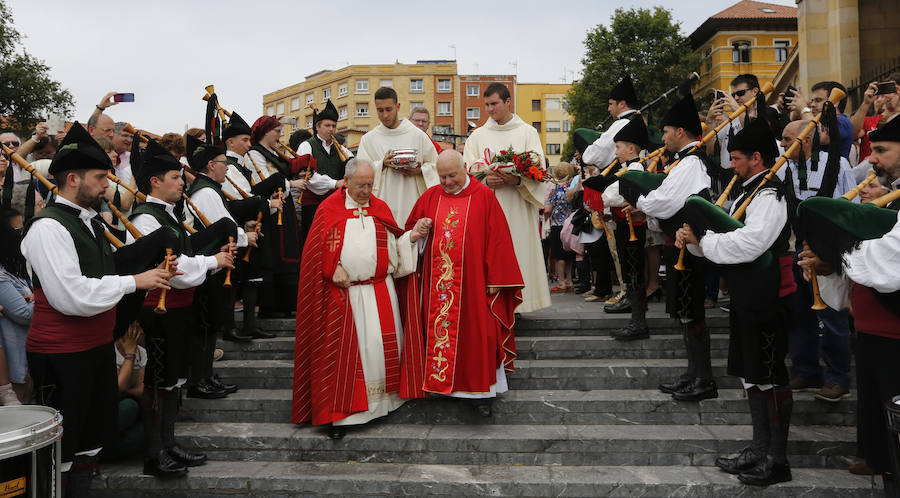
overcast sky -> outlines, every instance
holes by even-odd
[[[510,74],[517,72],[511,63],[517,61],[519,81],[557,83],[580,78],[585,33],[598,24],[607,24],[615,8],[664,6],[671,9],[687,35],[708,17],[734,3],[697,0],[568,1],[564,2],[469,0],[446,1],[346,0],[339,2],[313,2],[293,0],[234,1],[156,0],[141,2],[86,0],[6,0],[29,53],[50,65],[52,77],[68,88],[76,99],[75,119],[85,121],[106,91],[134,92],[136,103],[122,103],[108,111],[112,117],[159,134],[170,131],[183,132],[186,125],[201,126],[205,107],[201,99],[206,85],[213,83],[224,107],[239,111],[250,123],[262,113],[262,95],[301,81],[308,75],[323,69],[337,69],[349,64],[412,63],[421,59],[457,59],[459,74]],[[769,0],[774,3],[794,6],[794,0]]]

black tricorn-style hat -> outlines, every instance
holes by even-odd
[[[661,126],[671,126],[677,128],[682,128],[695,136],[700,136],[702,133],[702,128],[697,109],[693,99],[691,95],[687,95],[670,107],[662,119]]]
[[[325,120],[331,120],[337,122],[339,118],[339,114],[332,101],[328,100],[323,110],[314,114],[314,125],[320,121]]]
[[[142,155],[142,159],[139,165],[131,164],[132,171],[134,175],[138,187],[143,193],[148,193],[150,189],[149,181],[150,177],[162,173],[169,171],[181,171],[182,165],[170,152],[160,145],[157,141],[150,139]]]
[[[186,154],[190,167],[198,172],[204,171],[208,165],[209,161],[220,155],[224,155],[227,151],[220,146],[207,144],[190,135],[186,135]]]
[[[728,143],[728,152],[739,151],[751,156],[753,152],[759,152],[764,159],[767,165],[779,155],[774,134],[765,119],[758,118],[753,120],[738,132],[734,136]]]
[[[624,127],[617,132],[613,139],[616,142],[620,141],[629,142],[637,145],[642,149],[646,149],[649,141],[649,135],[648,130],[643,120],[639,115],[629,121]]]
[[[229,119],[228,124],[224,130],[223,135],[223,141],[236,136],[245,134],[250,136],[251,132],[251,127],[241,117],[237,112],[233,112]]]
[[[892,119],[880,127],[873,130],[868,133],[868,137],[871,142],[885,141],[900,142],[900,119]]]
[[[633,83],[630,75],[626,75],[609,93],[608,99],[619,101],[624,100],[631,107],[637,107],[637,98]]]
[[[59,147],[58,151],[54,156],[48,170],[50,174],[59,178],[59,174],[68,171],[86,169],[113,169],[112,163],[108,155],[83,127],[77,120],[66,134]]]

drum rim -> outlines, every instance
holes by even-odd
[[[62,416],[59,411],[49,407],[34,405],[20,405],[0,407],[0,413],[16,411],[37,411],[46,413],[49,417],[45,420],[37,423],[0,434],[0,460],[11,458],[23,454],[32,452],[53,444],[60,440],[62,435]]]

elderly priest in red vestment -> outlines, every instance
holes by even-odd
[[[345,185],[320,204],[304,248],[298,296],[292,422],[299,423],[310,421],[315,425],[331,424],[328,435],[336,440],[344,436],[344,426],[361,424],[385,415],[402,405],[405,399],[423,397],[424,345],[415,292],[406,292],[407,287],[414,289],[404,277],[415,272],[419,253],[418,242],[429,233],[430,219],[421,219],[407,232],[398,227],[387,204],[371,195],[375,171],[368,161],[355,159],[346,164]]]
[[[407,227],[412,228],[422,220],[433,220],[432,234],[423,245],[424,253],[421,258],[423,323],[426,335],[424,391],[469,399],[482,416],[491,416],[491,403],[496,395],[508,390],[505,372],[512,371],[515,349],[513,329],[515,308],[522,302],[523,282],[505,215],[492,190],[466,173],[462,156],[456,151],[448,150],[440,154],[437,164],[440,185],[429,188],[416,203],[407,222]]]

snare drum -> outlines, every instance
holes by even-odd
[[[62,426],[62,415],[56,410],[48,407],[31,405],[0,406],[0,496],[5,497],[21,496],[34,497],[61,497],[60,467]]]

